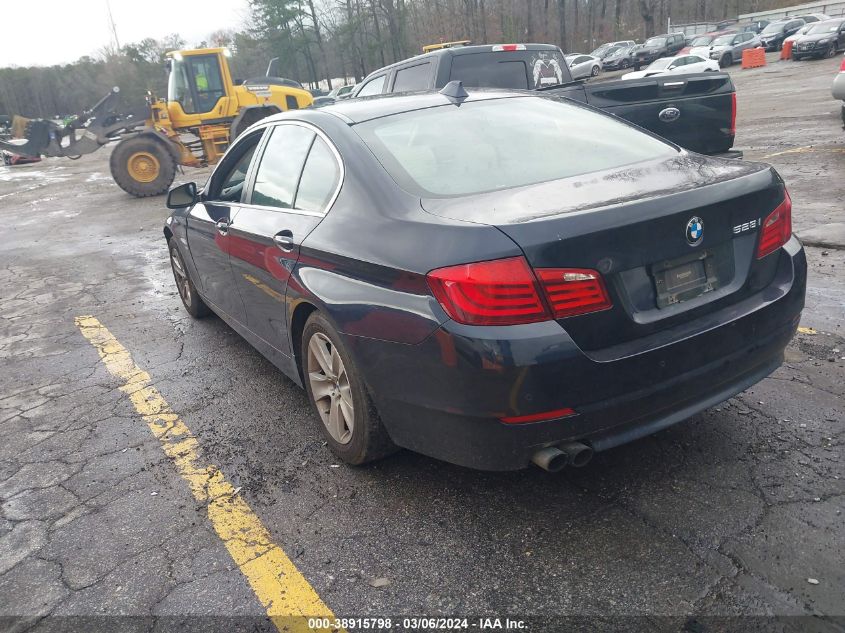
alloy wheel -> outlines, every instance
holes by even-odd
[[[322,421],[331,437],[340,444],[347,444],[351,441],[354,428],[354,409],[350,384],[346,369],[337,349],[326,335],[317,332],[311,338],[308,344],[307,363],[307,372],[312,395]]]

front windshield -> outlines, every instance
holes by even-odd
[[[611,47],[607,44],[603,44],[591,52],[590,55],[596,57],[600,56]]]
[[[727,35],[716,38],[713,42],[714,46],[731,44],[734,36],[732,35]]]
[[[712,36],[701,36],[694,39],[691,44],[693,46],[707,46],[712,42],[713,38]]]
[[[353,129],[359,134],[394,180],[406,190],[422,197],[453,197],[534,184],[676,155],[676,150],[666,143],[616,119],[564,100],[553,100],[536,97],[517,97],[465,102],[460,108],[448,105],[422,109],[379,118],[356,125]],[[491,222],[496,220],[496,207],[489,210]]]
[[[838,23],[817,23],[807,29],[806,34],[816,34],[829,33],[836,32],[841,24],[837,22]]]
[[[762,34],[773,34],[783,32],[785,24],[781,23],[773,23],[768,25],[763,29]]]
[[[644,46],[649,47],[658,47],[666,45],[666,38],[660,37],[649,38],[645,43]]]
[[[618,46],[615,46],[610,48],[605,51],[603,57],[611,57],[615,55],[623,50],[623,48]]]
[[[672,58],[663,58],[656,61],[649,65],[648,70],[662,70],[668,67],[675,60]]]

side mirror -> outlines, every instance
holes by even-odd
[[[168,209],[179,209],[192,206],[198,201],[197,190],[197,185],[193,182],[188,182],[170,189],[168,193],[166,205]]]

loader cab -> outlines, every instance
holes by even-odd
[[[231,83],[228,66],[225,60],[226,49],[201,49],[188,52],[180,51],[169,53],[167,62],[169,71],[168,90],[168,107],[175,126],[179,126],[178,120],[184,115],[189,115],[193,118],[198,115],[226,116],[227,104],[225,100],[229,95]]]

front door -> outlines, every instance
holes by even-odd
[[[231,248],[230,225],[240,210],[240,205],[250,165],[262,132],[258,131],[238,142],[214,172],[204,193],[203,200],[192,207],[187,219],[187,232],[189,249],[197,276],[198,285],[203,298],[219,310],[242,323],[245,318],[244,306],[236,289],[229,260],[229,252]]]
[[[236,283],[245,304],[247,325],[252,332],[286,356],[291,355],[287,323],[288,312],[285,301],[288,280],[298,258],[301,243],[322,219],[340,181],[340,162],[324,138],[311,127],[292,122],[287,122],[273,127],[260,152],[248,196],[249,203],[243,205],[230,227],[231,247],[230,260]]]

